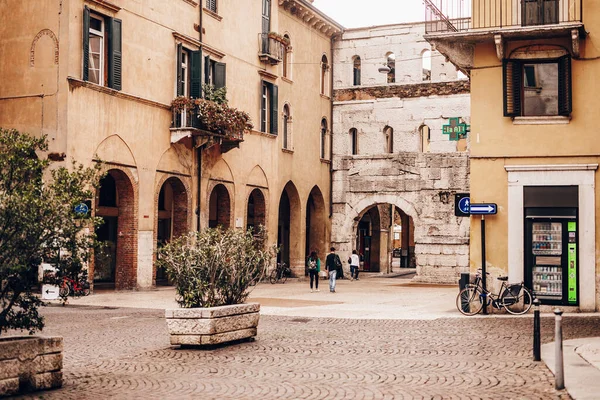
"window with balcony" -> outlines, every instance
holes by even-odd
[[[121,91],[122,83],[122,21],[118,19],[109,17],[94,13],[87,7],[84,7],[83,22],[83,80],[91,82],[102,86],[106,86]]]
[[[353,86],[357,86],[361,85],[361,59],[358,55],[354,57],[353,62]]]
[[[503,65],[504,91],[504,115],[512,117],[529,116],[569,116],[572,110],[571,61],[570,55],[566,55],[556,59],[533,60],[527,59],[512,59],[504,60]]]
[[[278,86],[270,82],[262,80],[261,107],[261,131],[269,134],[277,135],[278,131]]]
[[[555,24],[559,23],[559,0],[522,0],[522,26],[540,25]]]
[[[202,81],[202,60],[200,51],[193,51],[184,47],[180,42],[177,46],[176,63],[176,69],[177,73],[176,82],[176,97],[200,98],[202,91],[201,85]],[[184,109],[174,117],[175,127],[183,127],[192,126],[196,127],[197,118],[187,112],[188,110]]]

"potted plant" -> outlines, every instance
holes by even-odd
[[[256,303],[244,304],[250,292],[250,287],[264,277],[268,265],[275,255],[275,248],[266,246],[266,232],[261,228],[256,232],[237,229],[208,228],[200,232],[191,232],[176,239],[159,250],[156,265],[164,268],[170,280],[176,286],[177,302],[182,308],[167,310],[165,314],[172,345],[211,345],[254,337],[257,333],[260,305]]]

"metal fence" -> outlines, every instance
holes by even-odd
[[[426,33],[443,32],[458,32],[470,30],[531,26],[548,25],[582,21],[583,0],[423,0],[425,4]]]

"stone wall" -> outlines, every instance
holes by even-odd
[[[334,207],[332,227],[332,242],[345,259],[353,248],[358,221],[370,207],[379,204],[394,204],[413,219],[417,276],[414,280],[441,283],[455,283],[460,273],[469,267],[469,218],[454,217],[454,193],[469,192],[469,159],[467,153],[453,154],[406,152],[398,154],[387,154],[376,156],[347,156],[336,158],[334,165]]]

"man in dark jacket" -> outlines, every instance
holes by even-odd
[[[329,282],[330,292],[335,293],[336,281],[337,271],[341,266],[341,261],[339,257],[335,252],[335,248],[331,246],[330,252],[327,256],[326,261],[326,268],[328,272],[329,276]]]

